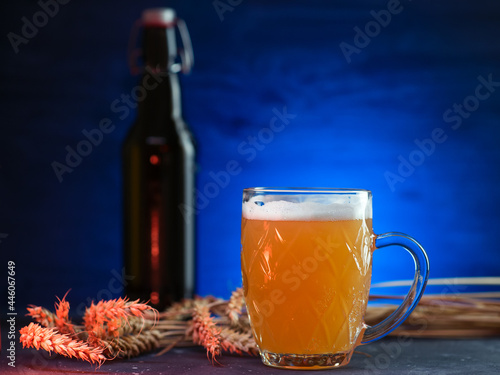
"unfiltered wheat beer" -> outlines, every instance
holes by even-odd
[[[356,216],[347,212],[337,213],[333,207],[329,216],[321,215],[315,218],[314,205],[306,203],[287,203],[276,205],[276,211],[272,210],[273,202],[265,205],[270,212],[260,212],[256,206],[252,212],[243,211],[242,228],[242,270],[248,308],[258,345],[276,353],[316,354],[347,351],[354,345],[360,333],[370,286],[372,245],[371,218]],[[287,220],[279,219],[279,210],[284,208],[288,211]]]

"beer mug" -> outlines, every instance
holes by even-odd
[[[241,240],[241,264],[244,294],[252,331],[264,364],[277,368],[311,369],[334,368],[348,364],[356,346],[366,344],[384,337],[404,321],[415,307],[423,294],[428,277],[429,265],[427,255],[419,243],[407,235],[395,232],[376,235],[372,229],[372,194],[369,190],[322,188],[262,188],[243,189]],[[387,318],[373,327],[363,323],[370,287],[373,250],[396,244],[411,253],[415,263],[415,274],[413,284],[401,305]]]

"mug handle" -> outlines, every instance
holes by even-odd
[[[390,232],[376,236],[375,245],[377,249],[383,248],[388,246],[397,245],[402,247],[412,255],[415,265],[415,274],[413,283],[409,291],[401,305],[389,316],[379,323],[373,326],[367,326],[362,339],[361,344],[362,345],[375,341],[385,336],[402,324],[414,309],[422,296],[428,279],[429,269],[429,263],[427,255],[422,246],[414,239],[406,234],[395,232]]]

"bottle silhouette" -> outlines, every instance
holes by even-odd
[[[195,149],[192,136],[182,117],[181,104],[181,92],[177,73],[182,70],[189,70],[192,62],[189,37],[183,23],[177,18],[174,10],[168,8],[144,10],[142,17],[143,41],[142,45],[144,70],[140,84],[131,91],[137,99],[137,118],[123,144],[124,224],[124,261],[125,273],[130,279],[125,287],[127,296],[132,299],[149,300],[151,305],[159,310],[180,299],[192,297],[195,285],[195,217],[194,213]],[[187,52],[181,65],[176,42],[176,27],[180,29]]]

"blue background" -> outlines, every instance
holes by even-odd
[[[111,109],[111,103],[133,89],[140,77],[130,75],[127,64],[127,45],[133,24],[145,7],[173,6],[190,29],[195,54],[193,74],[182,78],[185,116],[198,142],[198,195],[211,196],[198,214],[197,293],[226,297],[241,283],[239,266],[240,205],[242,188],[253,186],[322,186],[363,188],[373,190],[375,232],[399,231],[411,234],[427,248],[431,263],[431,277],[500,275],[499,233],[500,87],[492,87],[488,99],[474,99],[479,76],[500,83],[500,3],[496,1],[402,1],[384,28],[375,24],[371,11],[387,10],[387,1],[233,1],[227,10],[218,12],[211,1],[71,1],[59,8],[15,53],[8,33],[22,35],[23,17],[30,20],[43,8],[35,1],[3,1],[0,7],[1,58],[0,63],[0,267],[0,309],[6,309],[7,260],[16,261],[17,305],[19,312],[29,303],[52,307],[56,295],[62,296],[70,287],[69,302],[80,307],[91,299],[116,297],[121,294],[122,244],[120,146],[135,117],[134,109],[122,120]],[[65,161],[67,145],[75,148],[84,137],[82,131],[97,128],[104,117],[112,120],[115,128],[59,183],[50,163]],[[373,282],[411,278],[413,267],[408,255],[397,249],[376,252]],[[238,172],[214,192],[214,175],[221,175],[230,161],[238,162]],[[370,39],[358,40],[357,51],[346,58],[340,43],[355,46],[356,27],[372,34]],[[440,128],[445,139],[422,153],[416,144],[429,138]],[[471,111],[464,112],[467,118],[442,118],[446,111],[464,102]],[[286,110],[287,122],[275,121],[281,131],[269,131],[273,118]],[[418,164],[413,170],[399,166],[403,159]],[[489,92],[483,87],[480,96]]]

